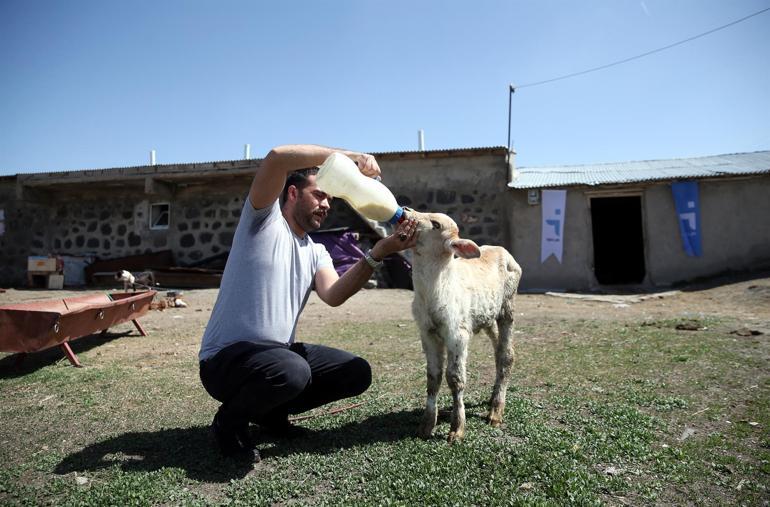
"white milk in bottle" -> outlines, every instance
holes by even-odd
[[[334,197],[342,198],[351,206],[364,216],[372,220],[396,224],[405,218],[404,212],[389,189],[379,181],[363,175],[353,161],[343,153],[335,152],[328,156],[320,167],[316,178],[316,182],[320,190]]]

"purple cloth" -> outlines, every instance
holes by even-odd
[[[311,233],[310,235],[314,242],[323,244],[332,258],[335,269],[340,276],[348,270],[352,265],[365,256],[364,252],[357,246],[357,241],[353,233],[344,231],[327,231]]]

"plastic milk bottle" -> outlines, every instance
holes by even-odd
[[[334,197],[342,198],[351,206],[364,216],[372,220],[394,224],[398,223],[405,218],[404,210],[398,204],[395,198],[388,188],[379,181],[361,174],[355,163],[347,156],[337,151],[328,156],[320,168],[315,180],[320,190]]]

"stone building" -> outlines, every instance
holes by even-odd
[[[383,170],[383,180],[401,204],[420,210],[448,213],[458,223],[462,236],[481,243],[508,247],[523,267],[522,289],[593,289],[617,285],[650,288],[731,271],[752,271],[770,267],[770,152],[659,161],[548,168],[515,168],[504,146],[466,149],[383,153],[375,154]],[[181,267],[227,252],[258,160],[244,160],[29,174],[0,177],[0,286],[23,286],[26,281],[26,258],[31,255],[63,254],[73,256],[92,256],[104,259],[168,250]],[[679,223],[672,196],[671,183],[682,180],[696,181],[700,189],[703,253],[699,258],[685,255],[679,235]],[[541,263],[542,190],[561,189],[566,191],[562,262],[550,257]],[[597,276],[597,249],[630,240],[634,245],[609,258],[634,259],[634,276],[615,279]],[[324,228],[347,227],[363,230],[369,227],[339,199]],[[599,227],[613,216],[626,217],[622,230],[633,229],[630,234],[618,235],[619,228]]]
[[[27,257],[59,254],[113,258],[171,249],[177,264],[185,266],[229,250],[241,210],[254,172],[261,160],[232,161],[25,174],[0,177],[0,205],[4,218],[4,232],[0,239],[0,286],[24,285]],[[469,149],[375,154],[383,170],[383,181],[393,192],[401,204],[415,209],[445,212],[455,217],[465,234],[482,243],[506,245],[507,217],[505,147]],[[369,228],[342,200],[334,200],[332,212],[324,228],[351,226],[355,229]]]

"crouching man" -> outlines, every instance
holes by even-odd
[[[320,228],[329,211],[331,197],[320,190],[315,183],[317,168],[333,151],[340,151],[356,162],[362,174],[372,177],[380,175],[380,167],[371,155],[311,145],[289,145],[274,148],[263,160],[255,175],[236,230],[230,254],[224,271],[219,294],[203,337],[199,355],[201,380],[206,391],[221,404],[210,426],[223,455],[258,461],[259,455],[250,437],[249,422],[258,424],[263,432],[279,436],[291,436],[301,431],[289,423],[288,415],[303,412],[337,400],[362,394],[371,384],[371,370],[367,361],[348,352],[320,345],[294,341],[298,318],[313,288],[325,303],[337,307],[359,290],[371,276],[375,266],[386,256],[414,246],[416,223],[409,220],[402,222],[393,234],[379,241],[366,256],[339,277],[324,246],[313,242],[307,233]]]

